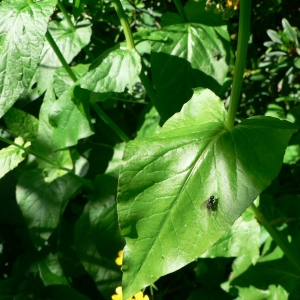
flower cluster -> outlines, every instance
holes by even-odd
[[[142,291],[140,291],[132,297],[131,297],[126,300],[149,300],[149,297],[146,295],[144,296]],[[120,286],[116,288],[116,294],[112,296],[112,300],[123,300],[122,289],[122,287]],[[118,252],[118,256],[115,261],[117,265],[122,266],[123,260],[123,250],[122,250]]]
[[[212,9],[214,9],[214,12],[218,14],[222,14],[223,18],[224,19],[228,19],[234,15],[236,10],[238,9],[239,1],[241,0],[207,0],[206,3],[205,9],[208,11]],[[201,0],[194,0],[197,1],[203,1]]]

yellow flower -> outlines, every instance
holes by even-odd
[[[131,297],[126,300],[149,300],[149,297],[147,295],[143,296],[143,292],[141,291],[139,292],[132,297]],[[123,300],[122,289],[122,287],[120,286],[116,288],[116,295],[114,295],[112,296],[112,300]]]
[[[117,265],[122,266],[123,258],[123,250],[121,250],[118,252],[118,256],[115,261]]]
[[[228,0],[227,2],[227,6],[232,7],[233,7],[234,10],[237,10],[238,8],[239,0]]]

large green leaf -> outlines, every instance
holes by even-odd
[[[45,34],[50,15],[52,14],[57,1],[55,0],[47,0],[31,3],[26,0],[19,0],[11,1],[5,0],[0,3],[0,117],[2,117],[14,103],[20,95],[27,87],[35,71],[40,60],[40,56],[43,48]]]
[[[156,108],[164,121],[181,109],[182,105],[190,99],[192,95],[192,88],[199,87],[209,88],[216,93],[220,91],[228,70],[227,62],[229,53],[229,36],[225,26],[215,27],[211,27],[199,24],[181,24],[169,26],[160,32],[167,38],[167,42],[155,42],[152,48],[151,57],[151,69],[153,74],[153,78],[157,93],[158,102]]]
[[[75,56],[90,42],[91,32],[91,24],[89,20],[83,20],[75,24],[74,20],[72,19],[76,30],[72,30],[65,18],[61,21],[53,21],[49,23],[49,31],[67,62],[70,63]],[[30,88],[27,92],[27,96],[33,99],[35,99],[44,93],[51,82],[51,78],[58,67],[59,69],[62,65],[48,42],[46,40],[41,56],[41,61],[33,79],[30,84]]]
[[[114,92],[123,92],[127,86],[130,90],[137,80],[141,70],[141,63],[139,54],[134,50],[130,50],[120,47],[121,48],[110,49],[103,54],[92,64],[88,73],[79,81],[82,88],[95,92],[101,93]]]
[[[58,224],[61,214],[62,214],[67,203],[70,198],[80,186],[82,184],[74,177],[68,175],[61,177],[50,183],[45,183],[43,176],[39,170],[30,171],[24,172],[19,179],[16,192],[17,200],[25,220],[32,240],[36,248],[40,248],[49,237]]]
[[[286,121],[281,121],[275,118],[259,116],[247,119],[229,131],[225,126],[226,112],[222,101],[212,91],[198,89],[190,101],[183,107],[182,111],[170,119],[158,133],[147,138],[140,138],[127,144],[124,155],[124,163],[120,172],[118,200],[118,211],[122,233],[126,239],[126,245],[124,253],[123,277],[124,297],[128,298],[137,291],[153,282],[162,276],[180,268],[197,258],[209,248],[223,235],[254,200],[261,191],[265,189],[278,174],[289,138],[298,127]],[[216,211],[210,213],[200,208],[211,195],[218,197]]]

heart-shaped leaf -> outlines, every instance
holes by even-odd
[[[127,244],[124,251],[123,278],[124,295],[125,299],[164,275],[179,269],[200,256],[220,238],[263,190],[269,185],[279,172],[288,141],[297,128],[294,124],[271,117],[258,116],[247,119],[230,130],[226,129],[226,113],[223,103],[215,94],[208,90],[196,89],[193,98],[183,107],[181,112],[174,115],[157,134],[130,142],[126,146],[123,165],[120,172],[118,200],[118,211],[121,228]],[[212,194],[218,199],[214,203],[212,211],[206,208],[201,210],[202,205]]]

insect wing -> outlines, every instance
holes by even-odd
[[[207,209],[207,200],[206,200],[201,204],[200,209],[203,210]]]

